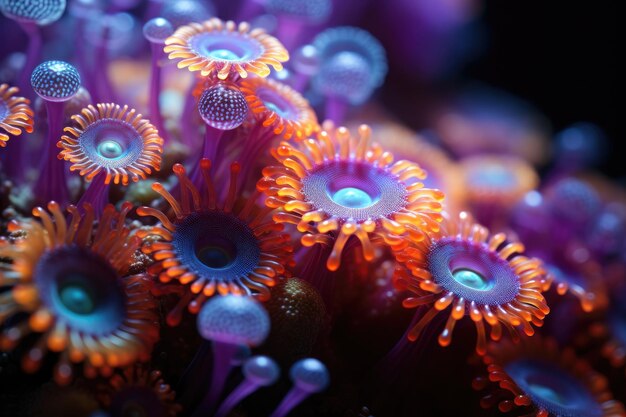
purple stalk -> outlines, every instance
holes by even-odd
[[[116,102],[115,97],[115,92],[110,80],[108,72],[108,58],[109,54],[108,47],[108,40],[110,29],[108,26],[104,26],[102,36],[96,48],[94,60],[96,69],[99,73],[97,77],[97,89],[98,93],[97,95],[102,102]]]
[[[395,345],[375,367],[379,378],[386,383],[390,384],[411,373],[420,365],[421,361],[425,360],[428,352],[427,348],[433,346],[438,346],[437,338],[441,330],[443,315],[436,315],[431,322],[425,326],[417,341],[412,342],[408,339],[408,335],[413,327],[420,321],[430,308],[429,306],[423,306],[417,309],[406,330]]]
[[[94,78],[93,68],[89,65],[88,52],[83,43],[84,41],[84,35],[86,20],[83,16],[76,19],[76,29],[78,40],[75,45],[75,55],[81,75],[81,80],[83,84],[92,97],[94,103],[98,103],[101,102],[96,84],[97,84]]]
[[[214,417],[225,417],[233,410],[235,406],[239,403],[245,398],[257,390],[261,386],[259,385],[247,380],[244,380],[236,387],[222,403],[219,408]]]
[[[40,30],[36,24],[32,22],[20,22],[20,25],[26,33],[28,37],[28,44],[26,61],[18,82],[18,86],[23,94],[32,98],[32,91],[30,88],[29,80],[34,69],[41,56],[42,43],[42,39]]]
[[[334,310],[334,304],[333,299],[335,295],[337,282],[338,277],[342,268],[337,271],[330,271],[326,266],[327,260],[333,249],[332,245],[329,246],[317,244],[310,248],[302,247],[296,257],[297,264],[296,271],[296,275],[310,284],[317,289],[325,304],[329,314],[332,314]],[[342,267],[350,257],[350,253],[354,250],[361,250],[360,241],[354,237],[348,239],[342,253]]]
[[[299,388],[294,386],[288,393],[280,404],[270,417],[282,417],[286,416],[289,412],[306,398],[310,395],[310,393]]]
[[[160,16],[163,8],[163,1],[161,0],[149,0],[147,8],[145,21],[147,21],[153,18]]]
[[[106,172],[99,172],[92,180],[88,186],[87,189],[78,201],[77,206],[81,210],[84,203],[90,203],[94,210],[97,219],[100,217],[105,207],[109,201],[109,196],[110,184],[105,184]]]
[[[37,204],[47,204],[49,201],[54,200],[63,205],[68,201],[69,193],[66,180],[65,164],[57,159],[56,144],[62,135],[64,115],[64,102],[45,101],[46,105],[48,120],[48,131],[46,140],[43,145],[42,154],[42,158],[40,162],[39,176],[33,189],[35,200]]]
[[[260,174],[260,172],[255,172],[252,170],[258,166],[257,162],[262,153],[267,151],[267,147],[272,140],[277,137],[271,128],[267,128],[263,127],[261,122],[256,124],[247,137],[242,147],[237,159],[241,165],[241,171],[239,177],[239,185],[240,187],[247,184],[252,174]]]
[[[194,86],[193,82],[192,85],[187,93],[181,118],[181,131],[182,135],[181,142],[192,150],[197,145],[198,139],[198,128],[193,116],[197,114],[197,102],[192,93]]]
[[[338,98],[332,97],[328,97],[326,101],[325,112],[326,119],[330,119],[337,125],[342,125],[345,121],[349,106],[347,102]]]
[[[210,356],[211,346],[211,341],[203,341],[197,350],[194,356],[185,369],[177,385],[176,391],[180,394],[176,400],[187,409],[193,408],[193,405],[199,401],[202,394],[202,387],[208,387],[210,383],[211,360]]]
[[[224,133],[223,130],[216,129],[207,125],[201,153],[198,159],[193,164],[193,166],[190,171],[189,177],[193,184],[200,189],[202,189],[203,179],[200,161],[203,157],[211,160],[213,164],[212,171],[217,172],[216,166],[218,161],[215,158],[217,149]]]
[[[164,126],[163,118],[161,112],[160,112],[159,99],[161,88],[162,69],[159,63],[163,56],[162,45],[153,43],[151,43],[152,56],[151,59],[151,75],[149,99],[149,109],[150,119],[156,127],[164,141],[164,146],[169,143],[169,136]]]
[[[370,378],[371,383],[369,396],[371,405],[381,409],[388,409],[395,415],[400,415],[396,409],[399,398],[405,398],[410,395],[408,387],[416,387],[424,377],[421,371],[425,361],[432,360],[433,349],[438,349],[437,337],[445,319],[445,315],[437,315],[424,329],[418,341],[412,343],[407,339],[407,335],[410,330],[424,315],[430,309],[430,305],[418,308],[406,331],[392,349],[375,365]]]
[[[312,247],[308,248],[303,247],[299,252],[303,252],[302,259],[297,262],[298,267],[296,272],[297,276],[306,281],[317,289],[325,304],[329,313],[333,311],[333,296],[336,288],[337,272],[328,270],[326,266],[326,262],[332,250],[332,246],[316,244]]]
[[[207,415],[211,415],[212,410],[214,410],[224,387],[225,382],[232,368],[232,361],[238,349],[239,345],[213,341],[213,365],[210,389],[205,396],[200,405],[196,410],[192,417],[202,417]]]

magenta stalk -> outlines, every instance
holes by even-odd
[[[211,413],[217,405],[219,399],[224,387],[225,382],[232,369],[232,362],[237,352],[239,347],[235,344],[213,341],[213,365],[211,383],[209,390],[194,413],[192,417],[202,417]]]
[[[61,138],[63,131],[64,109],[64,102],[46,101],[46,105],[48,121],[48,130],[46,139],[43,144],[38,178],[33,189],[35,200],[37,204],[44,204],[49,201],[68,202],[69,198],[64,162],[58,160],[56,149],[56,142]]]
[[[26,55],[26,61],[18,82],[18,86],[23,93],[23,94],[27,94],[28,88],[29,77],[35,67],[38,60],[40,59],[42,46],[42,42],[41,31],[35,22],[18,22],[28,37],[28,45]]]

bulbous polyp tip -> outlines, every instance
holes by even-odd
[[[565,129],[557,134],[555,138],[555,146],[558,152],[555,153],[560,160],[566,163],[585,167],[600,163],[607,156],[608,144],[607,138],[603,131],[597,126],[591,123],[583,122],[579,122]]]
[[[179,0],[175,1],[167,2],[162,12],[163,18],[167,19],[175,29],[181,26],[186,25],[192,22],[201,22],[209,19],[213,16],[215,16],[215,11],[209,2],[203,2],[196,0]]]
[[[80,75],[75,67],[68,63],[63,61],[45,61],[35,68],[31,76],[31,85],[35,92],[44,100],[60,102],[69,100],[77,93],[81,83]]]
[[[320,65],[320,59],[318,51],[316,47],[312,45],[308,44],[301,47],[296,50],[292,59],[294,69],[299,73],[311,76],[315,74],[318,70]]]
[[[259,302],[250,297],[229,295],[216,297],[208,301],[201,309],[197,319],[198,331],[203,338],[213,341],[230,344],[244,344],[250,346],[258,346],[265,340],[269,333],[270,326],[269,315]]]
[[[212,164],[210,159],[204,158],[202,160],[201,158],[200,164],[201,168],[206,170],[210,169]]]
[[[276,150],[278,155],[283,156],[289,156],[290,154],[290,147],[287,145],[281,145]]]
[[[313,87],[320,93],[326,96],[333,97],[337,97],[355,105],[360,104],[367,100],[373,91],[374,85],[372,78],[370,66],[366,59],[354,52],[345,51],[338,53],[322,64],[319,72],[313,80]]]
[[[280,375],[280,369],[274,360],[266,356],[255,356],[246,361],[243,366],[243,372],[247,380],[257,385],[264,386],[271,385],[276,382]]]
[[[291,367],[290,376],[295,385],[299,388],[307,392],[312,393],[320,392],[328,386],[330,379],[328,371],[325,365],[317,359],[311,358],[306,358],[297,362]]]
[[[157,44],[164,44],[166,39],[171,36],[174,32],[174,28],[170,22],[166,19],[161,17],[157,17],[150,20],[144,24],[143,29],[143,35],[149,42]]]
[[[183,165],[179,163],[176,163],[173,167],[172,169],[174,173],[184,175],[186,171]]]
[[[243,93],[235,86],[223,83],[220,83],[205,90],[200,98],[198,105],[198,110],[203,120],[208,126],[221,130],[231,130],[240,126],[244,121],[248,113],[248,104]]]

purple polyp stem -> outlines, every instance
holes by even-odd
[[[77,206],[80,210],[85,203],[90,203],[94,210],[97,219],[100,217],[105,207],[109,201],[109,196],[110,184],[105,184],[106,172],[99,172],[92,180],[88,186],[87,189],[78,201]]]
[[[211,357],[210,358],[211,342],[204,340],[198,348],[193,358],[186,367],[177,384],[176,390],[180,395],[177,396],[177,401],[187,409],[191,409],[196,404],[200,401],[202,393],[201,387],[208,387],[210,383]]]
[[[26,33],[28,38],[27,58],[19,80],[18,85],[22,94],[28,96],[32,95],[29,85],[29,79],[41,55],[42,39],[40,30],[36,23],[30,22],[20,22],[19,24]]]
[[[205,135],[202,147],[202,151],[200,156],[194,163],[190,173],[189,178],[196,187],[202,189],[203,179],[200,160],[204,158],[210,159],[213,164],[212,168],[212,172],[217,172],[216,151],[223,135],[224,131],[212,127],[207,125],[206,128]]]
[[[332,246],[320,245],[319,244],[309,248],[302,248],[300,252],[304,252],[303,259],[296,263],[301,266],[297,272],[297,276],[306,281],[317,289],[325,304],[329,313],[333,311],[333,297],[336,287],[337,271],[331,271],[327,269],[326,262],[332,250]]]
[[[431,358],[430,354],[433,348],[438,345],[436,340],[440,326],[445,319],[444,315],[437,315],[430,324],[425,327],[418,341],[412,343],[406,338],[409,331],[423,316],[431,307],[422,305],[417,311],[402,337],[384,358],[375,365],[371,375],[371,392],[368,396],[372,405],[378,408],[391,410],[394,415],[400,415],[394,408],[397,404],[398,398],[405,398],[409,395],[407,387],[415,387],[424,374],[420,371],[424,361]]]
[[[146,21],[156,17],[160,16],[163,6],[163,1],[161,0],[149,0],[148,3],[146,15]]]
[[[101,101],[110,102],[116,102],[115,97],[115,93],[108,74],[108,58],[109,54],[108,47],[108,40],[110,32],[110,28],[106,26],[103,29],[102,36],[96,48],[94,60],[96,70],[100,72],[97,78],[97,84],[98,96]]]
[[[208,392],[203,399],[200,405],[196,410],[192,417],[203,417],[211,414],[217,404],[224,387],[225,382],[232,368],[232,361],[238,349],[238,345],[223,342],[213,341],[213,367],[212,371],[211,384]]]
[[[207,158],[215,162],[216,157],[218,148],[220,148],[220,143],[224,134],[224,130],[217,129],[207,125],[206,127],[204,140],[203,147],[202,158]]]
[[[192,93],[194,87],[193,83],[186,96],[183,112],[181,119],[181,130],[182,135],[181,142],[192,150],[195,147],[198,141],[198,127],[194,119],[194,115],[197,114],[197,102]]]
[[[89,64],[87,51],[83,44],[86,19],[82,17],[76,19],[76,29],[78,40],[75,44],[75,56],[80,70],[81,78],[81,82],[90,94],[94,103],[102,102],[99,98],[95,80],[94,77],[93,70]]]
[[[333,121],[337,125],[341,125],[345,121],[349,106],[347,102],[339,98],[335,97],[328,97],[326,101],[325,109],[325,113],[326,119]]]
[[[260,386],[247,380],[244,380],[236,387],[222,403],[219,408],[214,417],[225,417],[233,410],[235,406],[239,403],[245,398],[257,390]]]
[[[306,398],[310,395],[310,393],[299,388],[294,386],[287,394],[275,411],[272,413],[270,417],[282,417],[286,416],[289,412]]]
[[[412,343],[408,338],[408,335],[412,329],[428,311],[430,307],[426,306],[418,308],[405,332],[395,345],[379,363],[376,367],[379,371],[379,375],[387,382],[392,382],[412,368],[417,366],[425,357],[426,347],[438,344],[436,340],[440,331],[439,329],[443,315],[437,316],[423,329],[418,340]]]
[[[296,263],[298,266],[296,270],[296,275],[310,284],[317,289],[327,308],[328,313],[332,314],[334,310],[334,296],[337,283],[337,279],[343,266],[351,259],[350,253],[354,250],[361,250],[360,245],[360,241],[354,237],[350,237],[347,242],[342,252],[342,267],[337,271],[330,271],[326,266],[327,261],[334,247],[325,245],[317,244],[309,248],[303,247],[296,256]]]
[[[160,62],[163,57],[162,45],[154,43],[151,43],[152,56],[151,61],[151,75],[149,101],[149,105],[150,119],[156,127],[164,141],[165,146],[169,143],[169,136],[164,126],[163,118],[160,111],[159,100],[161,88],[161,84],[162,72]]]
[[[261,122],[258,122],[247,137],[244,144],[241,152],[237,158],[241,165],[241,170],[239,180],[239,185],[247,184],[250,175],[254,173],[253,169],[258,166],[257,161],[261,154],[267,149],[267,145],[278,136],[273,132],[272,128],[263,127]]]
[[[40,163],[39,176],[33,189],[36,202],[40,204],[46,204],[53,199],[63,205],[67,202],[69,193],[66,180],[65,167],[64,163],[58,160],[56,149],[56,143],[61,138],[62,134],[64,115],[64,102],[55,102],[46,100],[46,105],[48,121],[48,131],[46,140],[43,145],[42,152],[42,158]]]

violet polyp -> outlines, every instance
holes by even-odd
[[[150,42],[151,48],[151,73],[149,97],[149,108],[150,116],[164,140],[165,145],[169,142],[167,132],[164,127],[163,117],[160,110],[159,102],[162,80],[162,61],[165,56],[162,49],[166,39],[173,34],[174,28],[170,22],[163,18],[159,17],[150,20],[144,24],[143,29],[144,37]]]
[[[47,137],[41,150],[42,158],[40,164],[39,175],[33,190],[37,202],[43,203],[55,199],[63,203],[67,202],[69,197],[64,164],[58,162],[54,149],[56,141],[62,136],[64,119],[64,102],[70,100],[79,90],[81,79],[76,68],[64,61],[46,61],[36,67],[31,76],[31,85],[34,90],[46,103],[48,123]]]
[[[213,350],[213,367],[210,388],[193,416],[198,417],[210,413],[217,405],[224,383],[232,368],[231,362],[240,345],[254,347],[263,343],[269,333],[270,325],[269,317],[265,309],[253,298],[228,295],[214,298],[205,304],[198,315],[197,324],[200,335],[206,340],[212,342]]]

